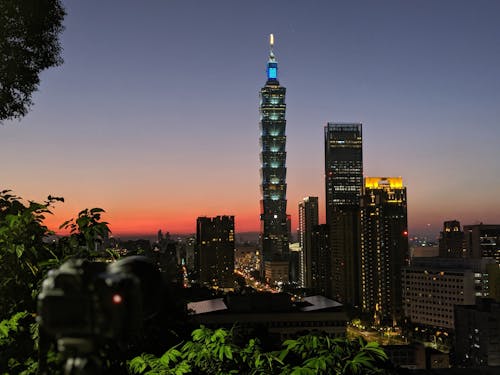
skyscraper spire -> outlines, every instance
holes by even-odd
[[[269,37],[270,51],[269,58],[269,62],[276,62],[276,61],[273,49],[274,45],[274,34],[271,33]]]
[[[267,75],[268,81],[273,81],[277,82],[277,76],[278,66],[277,61],[275,57],[273,49],[274,45],[274,35],[270,33],[269,41],[270,45],[270,49],[269,58],[267,65]]]

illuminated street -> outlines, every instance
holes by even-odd
[[[382,345],[403,345],[408,343],[408,341],[400,336],[400,332],[397,331],[383,330],[378,331],[372,328],[370,329],[363,329],[362,326],[349,324],[347,327],[347,337],[351,339],[361,336],[367,341],[370,342],[375,341]]]

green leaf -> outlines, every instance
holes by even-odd
[[[284,360],[288,354],[289,352],[289,348],[287,348],[279,352],[278,358],[282,361],[284,361]]]
[[[181,356],[181,352],[180,352],[176,349],[175,348],[179,345],[176,345],[165,352],[160,359],[160,363],[161,363],[168,368],[169,368],[170,362],[176,362],[179,357]]]
[[[291,350],[295,348],[298,344],[298,341],[296,340],[286,340],[282,345],[287,347],[287,350]]]
[[[225,355],[227,358],[232,360],[233,358],[233,354],[231,348],[228,346],[226,346],[224,347]]]
[[[20,244],[22,245],[16,245],[15,247],[15,251],[18,258],[21,258],[25,250],[24,245]]]
[[[300,367],[294,367],[294,368],[290,374],[291,375],[315,375],[318,374],[314,371],[308,368]]]
[[[262,366],[263,362],[263,360],[261,358],[260,353],[255,359],[254,363],[254,367],[256,368],[260,368]]]
[[[193,341],[202,341],[207,338],[210,338],[212,334],[212,330],[209,329],[202,325],[201,324],[200,328],[193,331],[192,334]]]
[[[146,362],[141,356],[138,356],[129,361],[128,366],[131,371],[136,374],[141,374],[145,371],[148,366]]]
[[[181,375],[186,374],[191,372],[191,367],[187,361],[182,361],[182,362],[178,364],[174,370],[174,374],[177,375]]]
[[[0,340],[4,338],[7,338],[9,333],[9,327],[4,322],[6,321],[2,321],[0,324]]]

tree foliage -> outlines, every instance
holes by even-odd
[[[36,374],[37,364],[35,353],[36,349],[37,327],[34,316],[24,311],[15,314],[9,318],[0,322],[0,351],[2,355],[0,359],[0,370],[3,371],[8,368],[11,373]]]
[[[169,375],[198,374],[265,374],[298,375],[333,374],[384,374],[389,373],[390,364],[384,351],[374,342],[367,343],[361,338],[351,341],[341,338],[332,338],[326,335],[309,334],[300,337],[295,340],[287,340],[282,345],[282,350],[269,352],[263,351],[258,339],[251,339],[243,346],[236,345],[232,339],[232,332],[224,329],[211,330],[202,326],[192,332],[192,340],[183,344],[179,344],[169,349],[160,357],[145,353],[132,359],[128,365],[130,371],[135,374],[165,374]]]
[[[58,38],[63,29],[62,23],[65,16],[65,12],[59,0],[1,0],[0,5],[0,123],[7,119],[19,118],[26,115],[32,103],[32,93],[37,90],[40,81],[39,75],[44,69],[62,64],[61,48]]]
[[[46,215],[51,213],[50,208],[53,203],[63,198],[50,197],[42,203],[30,201],[26,206],[21,198],[17,197],[8,190],[2,190],[0,194],[0,273],[1,277],[0,282],[0,319],[4,319],[18,311],[35,311],[34,299],[36,291],[46,270],[52,265],[56,257],[48,243],[43,240],[53,233],[42,223]]]
[[[0,374],[8,369],[10,373],[35,374],[38,366],[38,325],[35,320],[36,298],[42,282],[48,270],[57,267],[70,257],[81,254],[84,249],[88,250],[87,243],[92,245],[108,235],[109,229],[106,223],[100,221],[103,210],[98,208],[81,211],[76,219],[69,220],[70,235],[55,242],[47,241],[47,237],[54,234],[43,222],[46,216],[50,214],[54,203],[64,199],[50,196],[42,203],[30,201],[26,203],[9,190],[2,190],[0,194],[0,338]],[[54,351],[43,353],[45,362],[55,370],[58,357]]]
[[[61,239],[62,243],[66,247],[79,250],[77,255],[80,257],[89,258],[95,256],[97,246],[103,243],[109,236],[110,231],[107,222],[101,222],[101,216],[104,210],[100,208],[93,208],[91,209],[85,209],[79,212],[77,217],[69,220],[60,225],[60,229],[64,229],[69,230],[70,236]]]

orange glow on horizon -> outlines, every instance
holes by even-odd
[[[119,216],[107,212],[102,215],[102,221],[108,222],[113,236],[125,235],[156,234],[158,230],[166,231],[177,234],[191,234],[196,232],[196,220],[198,216],[204,216],[233,215],[233,213],[207,213],[202,214],[190,213],[167,215],[168,214],[152,213],[149,215],[145,213],[122,212]],[[235,226],[236,232],[258,232],[260,228],[259,216],[252,212],[243,214],[235,215]],[[73,215],[61,212],[57,212],[53,215],[48,215],[43,223],[58,235],[67,235],[68,231],[61,230],[59,227],[62,223],[70,218],[77,216],[77,212]]]

